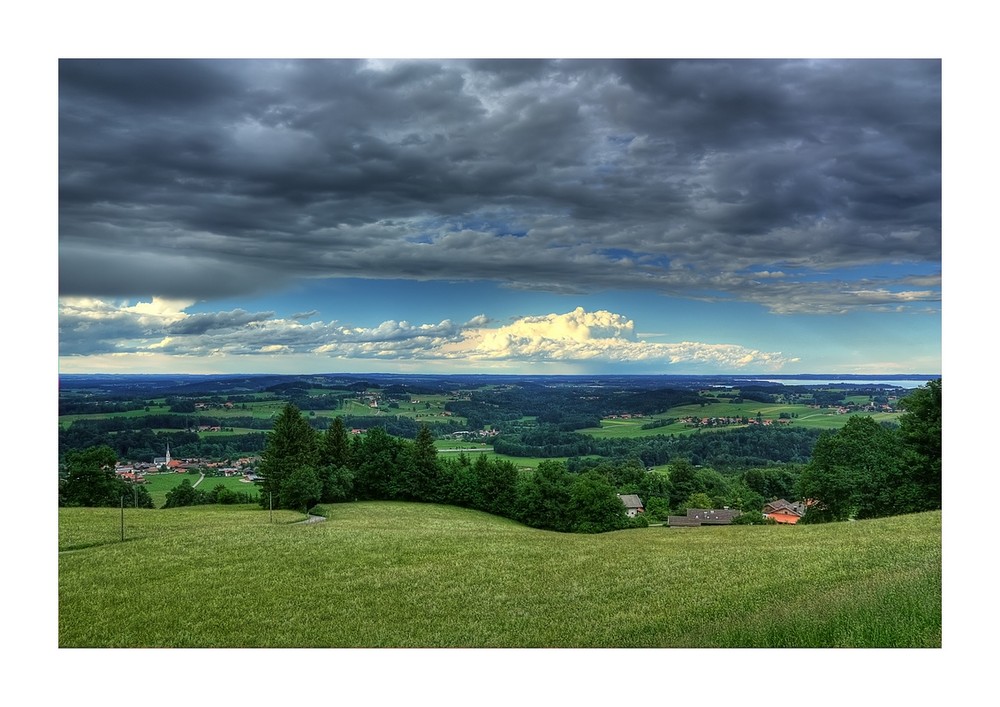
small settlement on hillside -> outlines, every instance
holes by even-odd
[[[233,460],[219,461],[210,461],[198,458],[176,459],[171,457],[169,446],[167,446],[165,456],[154,458],[152,462],[120,462],[115,469],[116,476],[131,483],[145,483],[145,475],[160,473],[187,473],[193,469],[199,470],[207,475],[228,477],[241,475],[249,482],[254,482],[256,467],[259,462],[259,457],[244,457]]]

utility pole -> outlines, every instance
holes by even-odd
[[[271,492],[269,492],[269,522],[273,524],[273,496]]]

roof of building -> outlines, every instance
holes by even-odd
[[[703,522],[730,522],[735,517],[741,514],[740,510],[730,509],[701,509],[693,508],[687,510],[687,517],[699,519]]]
[[[690,518],[687,516],[668,516],[667,525],[673,527],[697,527],[701,525],[700,521],[696,519]]]
[[[778,499],[765,505],[763,509],[763,513],[768,514],[778,512],[792,513],[800,516],[804,514],[806,510],[806,504],[801,502],[790,502],[785,499]]]
[[[643,504],[637,494],[618,494],[619,498],[627,508],[643,508]]]

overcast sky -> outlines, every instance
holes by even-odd
[[[939,373],[941,369],[941,63],[936,60],[438,61],[64,60],[59,63],[59,347],[62,372],[333,372],[337,371],[719,373],[734,372]]]

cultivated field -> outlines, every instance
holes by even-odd
[[[540,531],[474,511],[434,505],[375,502],[329,505],[327,522],[297,526],[301,513],[264,511],[244,506],[125,511],[126,542],[121,542],[119,509],[59,509],[59,646],[64,647],[216,646],[305,647],[464,647],[941,646],[941,512],[821,526],[738,526],[692,529],[647,528],[589,536]]]

